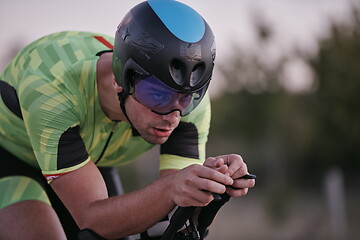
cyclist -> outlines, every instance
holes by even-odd
[[[78,230],[88,228],[106,238],[119,238],[146,230],[167,215],[176,206],[206,206],[214,199],[209,192],[222,193],[226,191],[232,196],[243,196],[254,184],[254,180],[237,179],[247,173],[247,168],[240,156],[232,154],[209,158],[205,158],[205,145],[209,129],[210,115],[210,105],[207,90],[211,79],[215,56],[215,45],[213,33],[203,18],[188,6],[176,1],[149,0],[136,5],[123,19],[117,29],[114,39],[101,34],[84,32],[62,32],[49,35],[37,40],[26,47],[11,61],[0,76],[0,234],[0,239],[76,239]],[[161,144],[160,177],[150,185],[132,193],[114,196],[111,185],[116,184],[116,178],[108,179],[107,167],[120,165],[132,160],[157,144]],[[228,185],[242,189],[232,189]]]

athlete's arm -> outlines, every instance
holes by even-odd
[[[227,175],[201,165],[192,165],[180,171],[163,171],[160,178],[148,186],[138,191],[120,196],[108,198],[105,184],[101,175],[97,168],[92,161],[80,168],[56,179],[51,184],[52,187],[71,213],[77,223],[81,229],[90,228],[102,236],[108,238],[118,238],[144,231],[159,221],[171,211],[176,205],[187,206],[203,206],[208,204],[212,200],[212,196],[203,189],[211,192],[222,193],[226,190],[224,185],[232,184],[233,180]]]

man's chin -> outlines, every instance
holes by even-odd
[[[156,137],[143,137],[145,141],[146,141],[151,144],[161,144],[165,143],[168,139],[168,137],[154,138]]]
[[[160,137],[147,134],[144,134],[140,132],[139,133],[143,139],[147,142],[151,144],[161,144],[165,143],[168,139],[170,137]]]

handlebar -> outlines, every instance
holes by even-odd
[[[193,224],[190,234],[189,238],[185,239],[194,240],[203,240],[206,234],[207,229],[213,221],[217,213],[224,204],[230,200],[230,196],[226,193],[222,194],[212,193],[214,200],[206,206],[201,208],[201,211],[198,217],[198,224],[197,226]],[[196,207],[178,207],[173,215],[170,220],[170,222],[161,239],[162,240],[173,240],[175,235],[181,227],[185,225],[188,220],[190,221],[190,224],[193,223],[192,215]],[[256,175],[250,174],[246,174],[238,179],[256,179]],[[235,189],[237,189],[231,186],[227,186]]]

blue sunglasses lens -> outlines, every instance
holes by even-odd
[[[199,103],[203,97],[206,91],[207,86],[197,91],[190,94],[186,94],[178,92],[168,86],[162,82],[157,78],[152,75],[144,78],[139,78],[135,80],[133,97],[139,102],[156,113],[161,114],[167,114],[176,110],[179,110],[182,116],[189,114]]]

